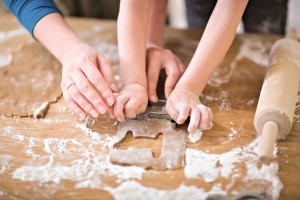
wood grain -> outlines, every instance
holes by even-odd
[[[53,103],[44,119],[0,117],[0,155],[11,155],[12,157],[7,167],[0,175],[0,189],[2,193],[1,199],[112,199],[112,195],[103,189],[91,188],[76,188],[76,181],[63,179],[57,184],[51,181],[43,183],[39,181],[23,181],[13,178],[14,171],[20,167],[26,165],[36,166],[45,164],[49,160],[43,160],[43,155],[46,157],[45,146],[40,143],[31,149],[41,156],[33,160],[32,155],[25,154],[31,137],[41,141],[49,138],[80,141],[84,148],[91,147],[100,154],[107,154],[110,150],[98,144],[93,144],[93,139],[82,132],[75,124],[81,123],[70,111],[65,110],[66,105],[63,99],[59,99],[57,103]],[[194,144],[188,143],[188,148],[197,149],[215,154],[227,152],[237,147],[242,147],[250,143],[257,137],[253,124],[254,115],[266,68],[251,59],[246,57],[235,61],[236,56],[240,51],[240,47],[244,39],[264,47],[267,55],[271,45],[279,37],[270,35],[237,35],[230,50],[227,54],[223,62],[217,70],[218,76],[222,77],[231,72],[231,78],[219,86],[208,85],[201,97],[202,102],[211,107],[214,114],[214,125],[212,129],[205,132],[201,140]],[[291,134],[285,139],[277,143],[278,155],[274,161],[279,163],[280,171],[279,176],[284,185],[280,199],[300,199],[300,193],[300,150],[299,146],[300,140],[300,119],[295,119]],[[69,23],[77,32],[91,44],[104,41],[116,44],[116,23],[112,21],[105,21],[90,19],[68,18]],[[146,172],[140,181],[142,185],[159,189],[174,189],[183,183],[203,188],[208,191],[214,183],[207,183],[202,180],[186,179],[182,168],[177,170],[163,171],[150,170]],[[183,61],[187,65],[197,44],[197,40],[201,37],[201,32],[190,30],[182,30],[166,29],[166,45],[174,51]],[[159,156],[162,143],[161,135],[155,140],[141,138],[135,139],[129,134],[118,148],[125,149],[129,147],[152,148],[155,158]],[[54,163],[68,165],[83,155],[75,144],[67,143],[70,153],[59,152],[59,147],[52,149],[57,153]],[[116,132],[115,121],[110,119],[106,116],[101,116],[94,125],[90,125],[91,129],[97,132],[113,136]],[[118,187],[117,177],[103,175],[100,180],[111,187]],[[0,19],[10,21],[12,23],[5,23],[5,30],[10,30],[16,27],[16,22],[11,15],[1,15]],[[255,183],[250,182],[245,184],[241,181],[237,181],[235,187],[256,188]],[[232,137],[228,137],[232,132],[231,127],[238,132]],[[229,67],[232,62],[237,62],[233,70]],[[226,185],[231,180],[219,180]],[[245,167],[241,161],[240,166],[242,173]],[[98,27],[97,31],[93,31],[93,27]],[[295,114],[300,114],[299,107]],[[20,135],[24,136],[23,141]]]

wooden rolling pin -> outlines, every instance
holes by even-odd
[[[300,44],[296,41],[297,37],[297,34],[295,30],[290,30],[286,38],[278,40],[272,47],[269,57],[269,67],[267,71],[260,95],[254,120],[254,125],[257,132],[261,136],[258,147],[258,156],[261,162],[265,164],[269,163],[272,156],[275,142],[277,140],[285,138],[291,130],[295,110],[297,99],[300,76]]]

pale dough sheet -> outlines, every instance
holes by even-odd
[[[61,95],[60,83],[61,81],[61,67],[59,63],[42,45],[37,42],[18,24],[17,20],[11,17],[4,17],[0,21],[6,26],[1,26],[0,31],[0,58],[2,59],[0,63],[0,115],[9,116],[26,116],[43,117],[48,108],[50,102],[55,102]]]

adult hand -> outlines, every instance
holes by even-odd
[[[66,55],[61,61],[63,66],[61,87],[63,92],[64,99],[67,101],[69,108],[79,115],[81,119],[85,119],[88,113],[94,117],[96,117],[100,114],[104,114],[107,110],[108,106],[112,106],[115,102],[115,98],[112,92],[117,90],[113,77],[110,63],[107,59],[93,48],[83,42],[75,48],[70,49]]]
[[[157,102],[158,99],[156,91],[157,84],[159,77],[160,69],[165,68],[166,73],[167,77],[166,79],[164,92],[167,99],[173,90],[174,89],[177,82],[184,72],[185,71],[185,67],[184,66],[176,55],[172,53],[172,51],[154,46],[155,47],[151,46],[153,47],[148,48],[146,53],[147,63],[147,76],[148,94],[148,98],[153,102]]]
[[[179,124],[183,124],[190,115],[190,122],[188,128],[188,132],[192,133],[195,132],[197,128],[204,129],[208,127],[212,121],[213,117],[211,109],[207,107],[200,103],[199,98],[196,94],[188,90],[175,88],[167,100],[166,109],[168,113],[171,117],[174,120]]]
[[[139,114],[143,113],[146,109],[148,103],[147,92],[146,88],[143,86],[139,84],[135,83],[133,83],[123,86],[123,87],[120,92],[116,97],[116,101],[114,105],[114,114],[118,121],[122,121],[125,119],[125,115],[128,118],[134,118]]]

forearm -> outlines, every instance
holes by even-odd
[[[36,24],[45,16],[51,13],[60,13],[56,6],[52,0],[43,1],[37,0],[4,0],[4,2],[8,8],[18,19],[25,28],[32,34],[33,34],[33,30]]]
[[[163,47],[163,43],[164,27],[165,23],[166,11],[168,0],[151,0],[150,10],[149,21],[148,32],[147,43],[147,47],[156,46]]]
[[[146,75],[146,45],[147,33],[149,10],[150,0],[144,0],[140,1],[134,0],[121,0],[119,13],[118,20],[118,40],[120,63],[120,70],[122,81],[124,85],[135,83],[142,85],[146,87],[147,86]]]
[[[84,43],[72,30],[66,23],[61,15],[57,13],[52,13],[42,18],[36,25],[33,31],[35,38],[39,40],[55,57],[63,63],[65,58],[67,57],[67,53],[72,49],[77,48],[78,45]]]
[[[228,50],[234,38],[238,24],[244,11],[247,4],[248,0],[219,0],[210,18],[206,28],[196,51],[186,71],[183,76],[178,83],[177,86],[181,88],[190,90],[196,94],[200,95],[210,77],[217,66],[218,66]]]

